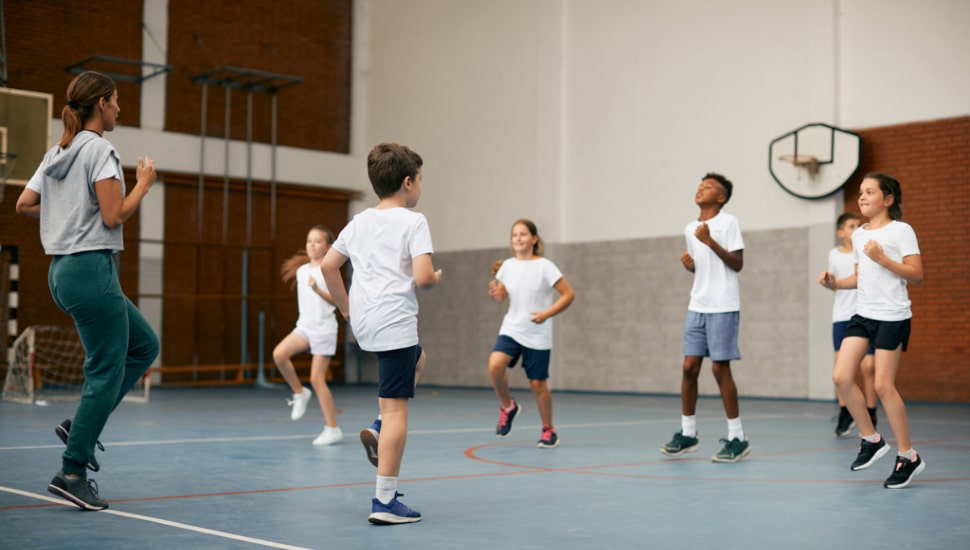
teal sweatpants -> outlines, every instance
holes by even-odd
[[[138,382],[159,353],[159,338],[140,312],[122,292],[115,261],[111,251],[94,251],[53,257],[48,276],[50,291],[57,306],[74,319],[86,355],[83,368],[85,377],[79,404],[72,422],[67,447],[62,457],[63,471],[68,474],[84,475],[87,462],[94,454],[95,445],[110,415],[134,384]]]

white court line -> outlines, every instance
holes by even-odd
[[[278,441],[314,438],[318,433],[304,435],[223,437],[134,441],[107,441],[106,445],[113,447],[178,444],[219,443],[257,441]],[[635,426],[640,425],[663,424],[675,422],[669,418],[662,419],[598,422],[562,424],[557,424],[557,428],[562,429],[612,427]],[[465,433],[494,433],[494,427],[485,427],[481,428],[466,428],[415,430],[408,430],[408,436]],[[49,445],[17,446],[0,446],[0,451],[48,449],[53,448],[63,448],[63,444],[53,444]],[[787,416],[783,414],[746,415],[743,420],[783,418]],[[531,425],[527,427],[521,425],[520,428],[539,428],[539,425]]]
[[[105,509],[96,513],[109,514],[149,522],[194,532],[245,542],[273,548],[292,550],[312,550],[304,547],[289,545],[235,534],[152,517],[109,509]],[[63,500],[39,494],[2,486],[0,486],[0,491],[66,506],[74,507],[74,505]]]

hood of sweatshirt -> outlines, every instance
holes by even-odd
[[[74,163],[83,147],[93,141],[101,138],[97,133],[90,131],[83,131],[78,133],[66,149],[58,149],[54,154],[44,172],[45,175],[57,180],[63,180],[67,175],[71,167]]]

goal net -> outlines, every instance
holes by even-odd
[[[30,404],[54,400],[80,400],[84,377],[83,369],[85,353],[75,327],[39,326],[30,326],[15,341],[11,349],[2,395],[3,400]],[[125,399],[138,402],[148,402],[150,381],[146,375],[140,389],[137,384]]]

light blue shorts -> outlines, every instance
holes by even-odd
[[[738,347],[738,337],[740,316],[739,312],[715,313],[700,313],[689,310],[685,323],[683,340],[684,356],[708,357],[713,361],[719,362],[740,360],[741,356]]]

